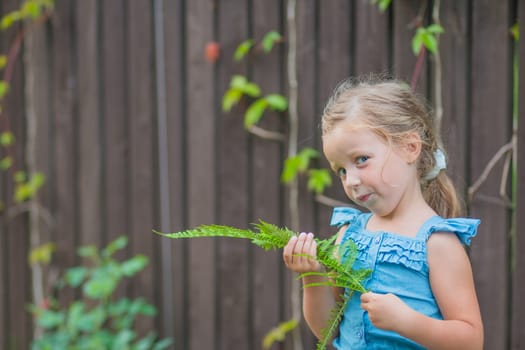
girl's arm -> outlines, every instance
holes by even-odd
[[[428,241],[428,258],[431,286],[444,320],[439,320],[428,317],[410,308],[398,298],[392,294],[382,295],[371,293],[363,294],[362,299],[363,308],[368,311],[372,322],[378,327],[392,330],[416,342],[429,349],[483,349],[483,327],[473,279],[471,266],[465,250],[456,236],[449,233],[434,233]]]
[[[320,338],[323,328],[325,328],[330,317],[330,311],[336,306],[336,297],[342,295],[342,288],[333,288],[326,286],[304,287],[303,294],[303,311],[304,317],[309,327],[316,337]],[[323,266],[316,260],[317,246],[312,233],[307,234],[302,233],[297,237],[293,237],[284,248],[283,253],[283,258],[287,267],[291,270],[298,273],[323,271]],[[303,285],[327,281],[326,277],[320,276],[307,276],[303,278]],[[337,240],[340,241],[340,236]]]

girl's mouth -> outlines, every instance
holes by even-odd
[[[370,198],[371,194],[366,194],[364,195],[358,196],[356,199],[361,202],[365,202]]]

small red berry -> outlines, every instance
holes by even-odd
[[[208,42],[205,48],[205,57],[207,61],[211,63],[215,63],[218,59],[220,55],[220,44],[216,42]]]

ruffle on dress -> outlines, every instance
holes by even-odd
[[[387,232],[381,232],[371,233],[365,230],[366,220],[370,214],[366,214],[356,209],[347,207],[339,207],[334,209],[331,221],[331,225],[339,227],[345,225],[349,225],[345,235],[343,236],[342,243],[351,238],[358,248],[357,260],[367,261],[373,244],[379,239],[380,245],[377,253],[376,262],[383,262],[402,265],[415,271],[428,272],[426,241],[431,234],[435,232],[446,232],[455,233],[463,244],[469,245],[472,237],[476,235],[478,226],[480,221],[476,219],[462,218],[458,218],[444,219],[438,216],[433,217],[423,225],[421,232],[414,238],[401,236]],[[347,254],[343,254],[344,259]]]
[[[354,208],[348,207],[338,207],[334,208],[331,220],[330,225],[335,226],[339,228],[344,225],[352,223],[358,216],[364,214],[359,210]]]
[[[462,243],[466,245],[470,245],[472,237],[474,237],[477,233],[477,228],[481,220],[469,218],[452,218],[446,219],[440,218],[442,219],[430,225],[427,230],[427,234],[425,238],[426,240],[433,232],[446,232],[455,233]]]

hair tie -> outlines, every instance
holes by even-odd
[[[434,166],[427,174],[424,178],[424,180],[429,181],[435,179],[438,175],[441,170],[446,169],[446,159],[444,154],[442,150],[438,148],[433,154],[434,154],[435,165]]]

